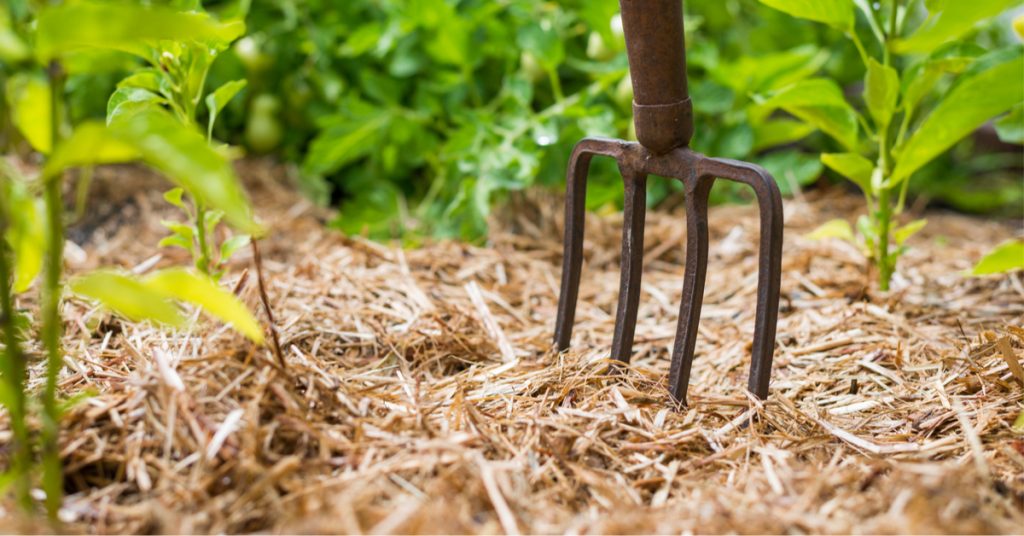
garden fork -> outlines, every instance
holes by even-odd
[[[688,146],[693,134],[692,106],[687,87],[682,0],[619,0],[634,93],[633,111],[638,143],[609,139],[587,138],[576,144],[568,166],[563,267],[555,337],[557,349],[564,352],[570,343],[577,302],[583,256],[586,183],[592,156],[599,155],[615,158],[624,181],[625,196],[620,289],[611,354],[614,359],[628,363],[631,357],[641,288],[647,176],[652,174],[679,180],[684,184],[687,227],[686,264],[683,291],[670,371],[669,386],[673,398],[685,404],[702,303],[708,256],[708,206],[710,189],[717,177],[750,185],[755,192],[760,212],[759,270],[755,327],[748,389],[761,400],[767,397],[774,348],[780,287],[783,216],[780,192],[773,178],[760,166],[732,160],[713,158],[694,152]]]

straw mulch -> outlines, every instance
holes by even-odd
[[[275,228],[262,249],[287,368],[279,369],[271,352],[210,321],[200,321],[190,333],[173,333],[119,320],[79,300],[65,308],[67,358],[61,386],[65,394],[95,393],[66,415],[62,440],[68,495],[62,515],[70,532],[268,532],[436,533],[889,532],[1014,533],[1024,528],[1024,436],[1011,426],[1024,407],[1019,365],[1024,349],[1024,277],[1020,274],[972,280],[959,275],[993,245],[1021,231],[1010,225],[932,212],[927,230],[913,239],[891,293],[876,293],[862,253],[843,242],[813,242],[801,236],[831,217],[855,218],[862,201],[837,191],[788,200],[780,322],[771,397],[763,404],[744,394],[756,283],[756,213],[750,206],[713,209],[711,263],[688,408],[672,404],[665,387],[683,272],[684,217],[676,211],[648,215],[644,289],[633,366],[619,372],[607,359],[618,287],[619,215],[590,217],[585,269],[573,349],[561,356],[550,350],[561,256],[559,203],[553,199],[527,199],[501,216],[487,248],[447,242],[409,249],[341,236],[321,225],[326,215],[284,187],[281,169],[253,163],[245,166],[261,216]],[[138,179],[148,191],[125,186],[140,173],[120,168],[99,174],[92,210],[72,234],[71,271],[107,264],[142,270],[189,261],[174,251],[156,251],[160,218],[169,215],[149,177]],[[246,252],[226,279],[256,311],[257,290]]]

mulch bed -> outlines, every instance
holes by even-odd
[[[648,217],[644,283],[633,364],[621,371],[608,360],[617,294],[620,215],[589,216],[587,256],[572,350],[559,356],[550,349],[561,259],[561,210],[557,199],[523,199],[499,217],[487,248],[445,241],[411,249],[343,236],[322,226],[327,215],[281,185],[282,169],[252,162],[244,167],[262,218],[274,228],[262,251],[287,369],[278,368],[273,355],[214,322],[199,320],[190,332],[171,332],[122,321],[87,303],[72,299],[65,308],[67,358],[60,386],[65,394],[95,393],[66,414],[62,444],[68,494],[62,514],[68,531],[104,533],[170,532],[561,533],[763,532],[1014,533],[1024,528],[1024,435],[1011,426],[1024,407],[1024,387],[1011,368],[1024,352],[1024,274],[971,279],[961,274],[995,244],[1021,231],[1010,225],[943,213],[928,213],[928,229],[913,239],[890,293],[878,293],[861,251],[844,243],[802,237],[827,218],[856,218],[862,200],[837,190],[787,200],[781,309],[771,395],[763,404],[745,394],[755,300],[757,216],[753,207],[729,206],[711,210],[711,262],[688,407],[673,405],[665,386],[680,297],[686,229],[682,213],[653,212]],[[110,264],[140,270],[189,261],[177,252],[155,248],[167,212],[151,179],[123,167],[99,173],[92,210],[71,234],[70,271]],[[259,297],[245,252],[226,279],[256,311]],[[0,418],[0,437],[8,437],[6,416]],[[41,381],[41,362],[33,367],[35,386]]]

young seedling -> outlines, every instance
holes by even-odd
[[[224,212],[217,210],[205,210],[193,199],[185,200],[183,188],[178,187],[165,192],[164,199],[182,211],[187,217],[189,224],[177,221],[164,221],[160,223],[173,233],[158,242],[161,247],[176,246],[192,253],[196,268],[217,280],[223,275],[225,264],[237,250],[250,244],[251,238],[249,234],[237,234],[221,242],[215,257],[212,250],[213,231],[223,218]]]
[[[878,270],[880,289],[887,290],[908,239],[926,225],[922,219],[899,226],[895,222],[904,210],[909,180],[918,170],[990,120],[1007,112],[1024,102],[1024,48],[1020,44],[992,51],[961,40],[978,24],[1019,3],[1015,0],[938,1],[924,2],[924,12],[916,1],[894,0],[873,3],[866,0],[760,0],[765,4],[794,16],[823,23],[847,35],[856,48],[865,68],[862,107],[851,106],[837,82],[826,78],[808,78],[761,97],[762,114],[781,109],[832,137],[845,152],[822,154],[823,164],[855,183],[864,193],[868,211],[856,222],[858,241]],[[846,222],[830,222],[815,234],[850,239],[856,235]],[[874,54],[862,42],[854,14],[860,9],[878,49]],[[917,23],[913,32],[905,29]]]
[[[139,69],[121,81],[108,102],[107,124],[113,124],[145,107],[169,110],[184,126],[205,132],[208,143],[213,144],[213,132],[216,120],[223,109],[246,85],[246,80],[230,81],[205,95],[205,85],[211,65],[218,55],[243,34],[244,26],[240,22],[229,27],[234,29],[207,38],[185,41],[162,41],[144,56],[150,66]],[[161,241],[160,246],[179,246],[192,254],[195,268],[217,280],[222,276],[224,265],[235,251],[250,243],[249,235],[236,235],[217,243],[215,230],[224,214],[210,208],[195,193],[184,188],[175,188],[165,193],[165,199],[184,213],[188,222],[166,221],[161,223],[173,233]],[[201,103],[205,105],[207,116],[206,126],[201,126],[198,117]],[[230,149],[223,145],[219,150],[226,152]]]

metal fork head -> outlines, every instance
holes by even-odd
[[[780,192],[773,178],[762,167],[738,161],[706,157],[687,148],[693,133],[692,107],[687,88],[681,0],[620,0],[634,93],[634,119],[639,143],[593,138],[584,139],[575,147],[568,166],[563,267],[555,340],[559,352],[567,349],[570,344],[582,267],[586,185],[591,159],[598,155],[616,159],[624,181],[625,197],[620,287],[611,357],[625,363],[631,359],[641,287],[647,176],[652,174],[680,180],[685,187],[687,224],[686,269],[669,381],[670,392],[676,400],[685,403],[702,303],[708,252],[708,200],[712,184],[719,178],[751,185],[757,198],[761,220],[758,273],[758,296],[748,389],[763,400],[768,394],[778,310],[783,222]]]

